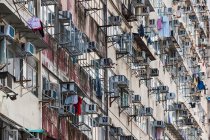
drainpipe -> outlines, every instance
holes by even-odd
[[[105,95],[104,93],[105,97],[104,95],[105,99],[105,110],[106,114],[104,115],[108,116],[108,110],[109,102],[108,98],[109,100],[108,93],[108,72],[107,68],[105,68],[104,73],[104,91]],[[104,24],[106,27],[107,23],[107,0],[104,0],[103,10],[104,20]],[[108,50],[107,41],[107,29],[105,26],[104,30],[105,36],[105,56],[106,58],[108,57],[107,50],[108,52],[107,48]],[[109,140],[109,126],[106,126],[105,129],[105,140]]]

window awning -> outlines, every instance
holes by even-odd
[[[44,133],[46,131],[42,129],[29,129],[27,130],[31,133]]]

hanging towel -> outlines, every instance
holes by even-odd
[[[31,29],[35,30],[39,30],[41,27],[42,29],[40,19],[36,17],[32,17],[32,18],[28,20],[28,27]]]
[[[156,138],[157,140],[161,140],[161,138],[163,130],[162,128],[156,128]]]
[[[163,16],[162,19],[162,27],[159,31],[160,38],[161,37],[170,37],[171,34],[169,22],[169,18],[167,16]]]
[[[78,103],[74,105],[75,109],[75,114],[77,115],[81,115],[82,109],[81,111],[82,99],[81,97],[78,97]]]
[[[65,99],[65,103],[66,105],[71,104],[77,104],[78,102],[78,95],[72,95],[70,96]]]
[[[138,32],[140,36],[140,37],[144,37],[144,28],[142,24],[141,24],[138,30]]]
[[[169,18],[167,16],[163,16],[163,20],[162,18],[164,25],[164,32],[163,30],[164,37],[170,37],[170,31]]]
[[[157,21],[157,29],[160,30],[162,29],[162,19],[160,17]]]

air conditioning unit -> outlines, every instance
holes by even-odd
[[[99,125],[104,126],[110,126],[111,124],[111,118],[107,116],[101,116],[103,117],[99,117]]]
[[[153,126],[157,128],[165,128],[165,123],[162,121],[153,121]]]
[[[175,111],[174,106],[172,105],[168,105],[166,110],[169,111]]]
[[[169,91],[169,87],[167,86],[159,86],[158,88],[161,93],[168,93]]]
[[[94,51],[98,51],[99,45],[97,42],[93,41],[91,42],[89,42],[88,49],[86,49],[90,52]]]
[[[111,130],[112,135],[117,136],[122,136],[123,134],[123,129],[120,127],[110,127],[110,132]]]
[[[115,89],[111,91],[110,96],[112,98],[119,98],[121,96],[120,93],[119,89],[113,88]]]
[[[103,67],[112,67],[113,63],[112,59],[110,58],[101,58],[100,61],[100,65]]]
[[[199,41],[199,43],[204,45],[208,44],[208,40],[205,38],[200,38]]]
[[[132,1],[135,7],[138,7],[145,6],[145,0],[134,0]]]
[[[36,49],[34,45],[32,43],[28,42],[26,44],[25,42],[24,51],[30,55],[35,55],[36,53]]]
[[[172,23],[175,27],[179,27],[180,25],[180,24],[179,20],[173,20]]]
[[[186,35],[186,31],[184,30],[179,30],[178,35],[181,36],[181,37]]]
[[[194,122],[193,118],[188,118],[184,120],[186,126],[187,125],[193,125]]]
[[[143,60],[143,64],[145,65],[149,65],[151,61],[149,57],[147,57],[147,58]]]
[[[70,83],[66,83],[62,84],[62,92],[65,92],[73,94],[77,94],[78,89],[76,88],[78,88],[76,84],[77,83],[71,82]]]
[[[180,110],[179,112],[178,110],[179,117],[188,117],[188,112],[185,110]]]
[[[159,76],[159,70],[157,68],[153,68],[151,69],[150,70],[150,76],[153,77]]]
[[[191,15],[189,15],[189,19],[193,22],[196,21],[197,18],[195,14]],[[195,23],[194,26],[195,30],[198,30],[199,28],[199,24]]]
[[[202,101],[201,100],[201,97],[199,96],[193,96],[193,101],[198,102]]]
[[[152,116],[153,114],[153,109],[150,107],[145,107],[147,108],[143,107],[145,108],[141,108],[139,111],[140,116]]]
[[[44,94],[45,97],[48,98],[53,99],[57,99],[58,95],[58,93],[54,90],[47,90],[49,91],[46,90]]]
[[[141,96],[139,95],[132,95],[132,103],[140,103],[141,101]]]
[[[1,91],[5,92],[6,93],[10,93],[15,92],[13,90],[14,76],[13,76],[7,72],[0,72],[0,85]]]
[[[188,6],[184,8],[185,13],[191,13],[192,11],[192,10],[191,6]]]
[[[15,35],[15,29],[10,25],[0,25],[0,36],[3,36],[11,38],[9,39],[14,39]]]
[[[141,69],[139,70],[138,71],[138,76],[144,77],[147,76],[147,72],[146,69]]]
[[[98,108],[97,104],[87,104],[86,107],[86,113],[89,114],[97,114],[98,110]]]
[[[96,60],[91,60],[91,66],[95,68],[99,68],[100,66],[98,65],[100,65],[98,61],[98,59]]]
[[[138,52],[136,56],[136,59],[139,61],[144,61],[142,60],[146,59],[146,52],[144,51],[140,51],[142,52]]]
[[[209,16],[207,14],[206,16],[202,16],[202,20],[208,20]]]
[[[128,82],[127,78],[123,75],[115,75],[117,76],[113,76],[115,77],[115,81],[119,87],[128,87]]]
[[[157,21],[154,19],[150,19],[149,22],[149,27],[151,28],[155,28],[156,26]]]
[[[184,104],[180,103],[176,104],[174,106],[175,111],[176,110],[184,110],[185,108],[184,109]]]
[[[166,100],[171,100],[175,99],[176,95],[175,93],[167,93],[166,96]]]
[[[108,19],[108,21],[109,25],[114,26],[121,26],[122,22],[122,18],[119,16],[110,16]]]
[[[145,110],[146,111],[145,116],[152,116],[153,114],[153,109],[150,107],[146,107]]]
[[[167,9],[166,13],[170,15],[174,14],[173,13],[173,11],[172,7],[171,7],[167,8]]]
[[[187,47],[188,47],[192,44],[188,41],[187,41],[183,44]]]
[[[196,93],[196,89],[194,88],[190,88],[190,94],[192,94]]]
[[[121,135],[120,140],[134,140],[136,139],[132,136],[122,136]]]
[[[69,21],[69,24],[72,19],[72,14],[68,11],[59,11],[59,14],[58,19],[62,21]]]
[[[201,72],[200,71],[199,76],[203,76],[201,77],[205,76],[205,72]]]
[[[19,136],[17,135],[19,134],[18,130],[14,129],[9,129],[7,133],[5,133],[9,136],[8,137],[7,136],[8,140],[18,140]]]
[[[71,115],[75,115],[76,111],[74,105],[63,105],[62,108],[59,108],[58,111],[60,115],[68,115],[66,114]]]
[[[148,16],[150,12],[150,8],[147,6],[139,8],[136,8],[135,12],[137,17],[138,16]]]

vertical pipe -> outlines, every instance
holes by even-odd
[[[4,39],[0,40],[0,64],[6,64],[7,63],[6,60],[6,38],[2,38]]]
[[[58,19],[56,20],[55,21],[55,27],[54,25],[55,29],[55,35],[59,35],[59,29],[58,14],[59,9],[58,5],[55,5],[54,8],[55,12],[54,10],[55,14],[55,19]],[[58,140],[61,140],[60,131],[60,124],[61,118],[58,112],[57,123],[57,127],[58,131],[57,129],[58,136]],[[58,4],[59,3],[62,1],[60,0],[59,0]],[[53,52],[53,49],[52,50]]]
[[[104,73],[104,85],[105,101],[104,99],[105,103],[105,108],[106,116],[108,116],[108,107],[109,103],[108,96],[108,72],[107,68],[105,68]],[[106,27],[107,23],[107,0],[104,0],[103,7],[104,24]],[[106,59],[108,56],[107,51],[108,53],[107,48],[108,50],[107,43],[107,29],[105,26],[104,30],[105,36],[105,55]],[[107,125],[105,128],[105,140],[109,140],[109,128]]]

